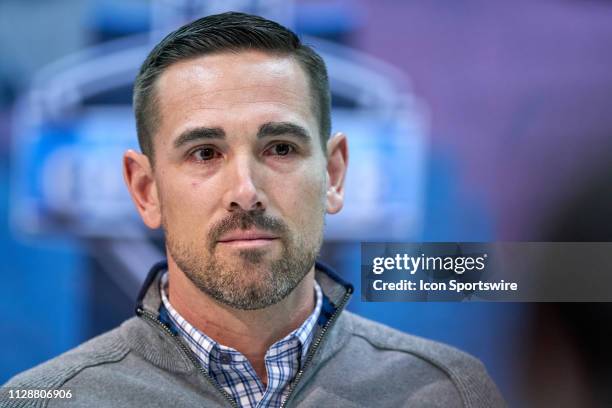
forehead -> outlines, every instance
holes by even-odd
[[[296,121],[305,126],[317,126],[313,111],[308,78],[298,62],[292,56],[282,56],[251,50],[234,53],[220,53],[199,57],[173,64],[164,71],[156,84],[156,96],[162,136],[178,134],[189,127],[206,126],[216,126],[224,128],[240,125],[245,126],[250,122],[275,121]]]

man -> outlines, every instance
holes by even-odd
[[[354,289],[325,266],[314,262],[321,247],[325,213],[334,214],[342,209],[348,154],[346,136],[339,132],[330,138],[330,96],[326,70],[322,59],[291,32],[272,21],[236,12],[202,18],[170,34],[153,49],[140,70],[134,87],[134,105],[141,153],[129,150],[124,157],[124,177],[138,211],[148,228],[164,228],[168,262],[153,266],[138,299],[137,317],[61,356],[14,378],[7,386],[17,389],[45,388],[71,391],[72,399],[50,399],[49,406],[118,407],[171,407],[408,406],[501,406],[504,402],[481,364],[472,357],[446,346],[407,335],[343,311]],[[16,406],[23,402],[4,395],[3,405]]]

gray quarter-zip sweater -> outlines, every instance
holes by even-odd
[[[471,356],[451,347],[403,333],[342,310],[354,290],[325,265],[317,264],[316,278],[331,304],[322,311],[324,324],[318,329],[303,369],[296,377],[284,406],[289,407],[503,407],[505,403],[480,362]],[[159,280],[166,267],[164,262],[153,267],[141,291],[136,317],[127,320],[121,326],[51,360],[14,377],[0,390],[0,407],[93,407],[97,408],[144,407],[237,407],[236,403],[200,368],[196,358],[186,344],[160,320],[159,312],[160,305]],[[72,399],[11,399],[10,391],[36,389],[71,390]]]

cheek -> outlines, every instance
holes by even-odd
[[[301,178],[290,185],[284,182],[279,192],[280,196],[285,200],[284,205],[288,216],[295,224],[302,231],[318,230],[323,223],[323,218],[325,202],[325,178],[319,175],[306,178]]]
[[[180,236],[202,236],[206,229],[206,220],[211,219],[208,215],[211,210],[207,207],[211,201],[211,193],[206,194],[203,190],[204,183],[190,180],[183,183],[174,183],[165,186],[161,192],[160,199],[162,203],[161,214],[166,227],[170,229],[175,237]],[[209,197],[204,200],[203,197]]]

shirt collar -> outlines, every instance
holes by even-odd
[[[159,292],[161,296],[160,315],[167,316],[173,330],[183,338],[198,357],[204,368],[210,371],[211,353],[217,355],[221,352],[228,352],[235,355],[239,353],[235,350],[220,344],[196,328],[175,310],[167,296],[168,273],[164,272],[160,280]],[[300,326],[283,338],[272,345],[266,354],[266,358],[280,358],[287,354],[282,351],[294,343],[300,348],[300,367],[304,364],[306,357],[314,336],[324,302],[324,297],[320,285],[314,280],[315,306],[312,312]]]

